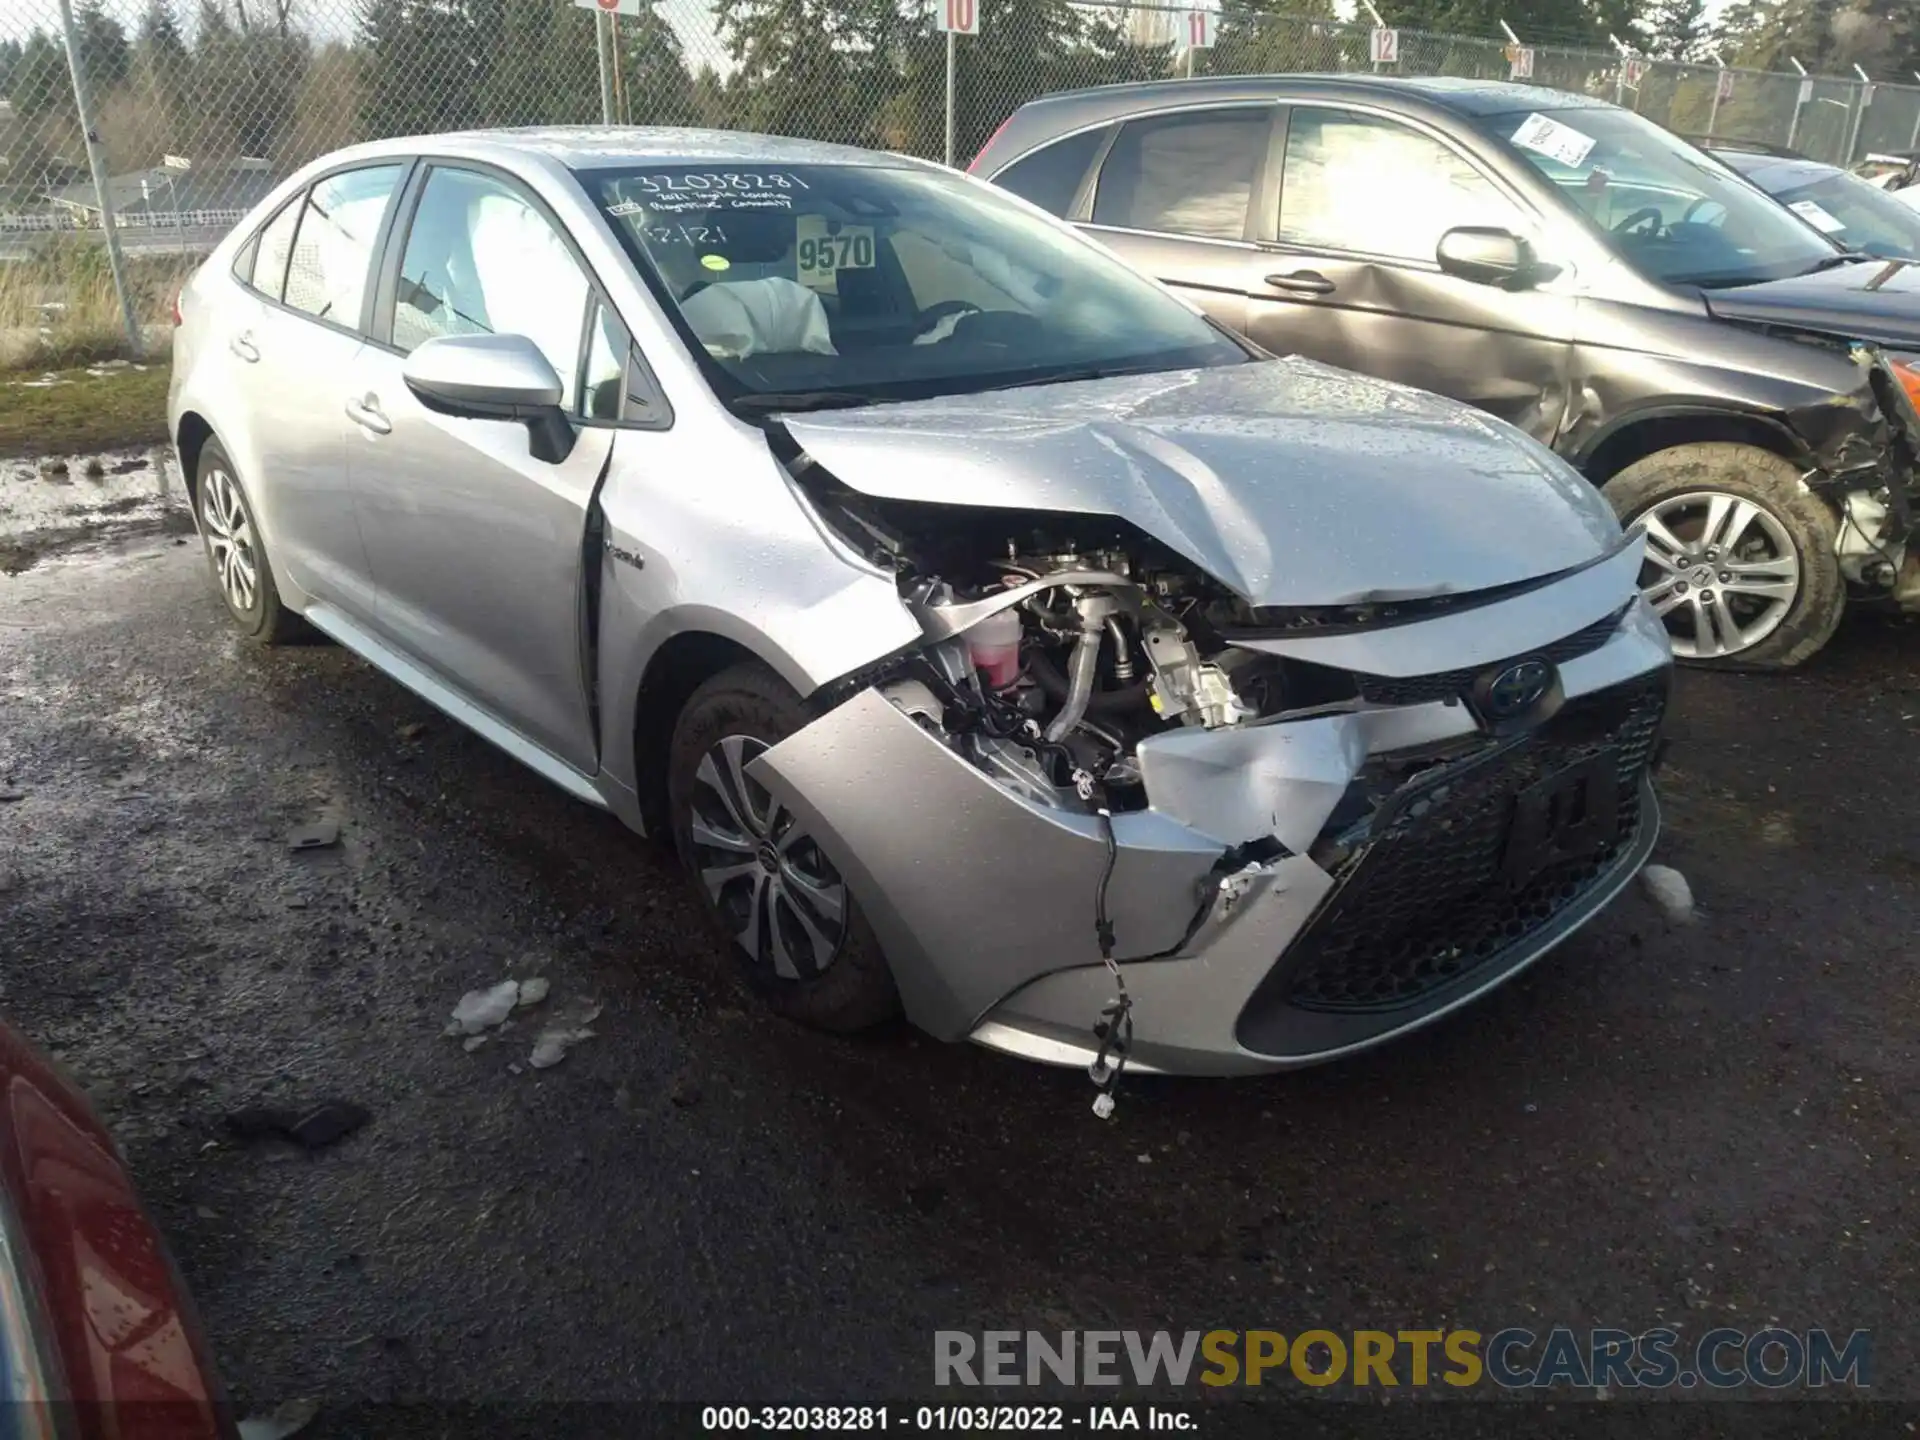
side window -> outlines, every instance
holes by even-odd
[[[580,415],[589,420],[616,421],[621,418],[627,342],[624,328],[606,305],[597,304],[589,324]]]
[[[1293,110],[1289,121],[1277,237],[1283,244],[1357,252],[1434,263],[1439,239],[1446,230],[1461,226],[1499,226],[1524,235],[1533,229],[1520,210],[1454,150],[1411,128],[1392,121],[1350,112],[1301,107]]]
[[[1108,126],[1082,133],[1049,144],[1017,161],[993,177],[993,183],[1039,206],[1055,216],[1065,217],[1089,167],[1112,129]]]
[[[375,240],[385,208],[404,167],[395,164],[348,171],[319,180],[306,195],[287,273],[284,301],[293,308],[350,328],[359,327]]]
[[[1268,107],[1191,112],[1132,121],[1124,126],[1101,170],[1091,219],[1097,224],[1218,239],[1240,240],[1244,236],[1252,194],[1265,161],[1272,116]]]
[[[275,300],[280,300],[304,194],[287,203],[262,230],[254,244],[256,256],[251,275],[251,287]]]
[[[562,381],[562,408],[573,410],[589,282],[558,234],[526,195],[506,182],[477,172],[441,167],[430,172],[407,236],[395,298],[390,341],[407,352],[427,339],[447,335],[496,333],[525,335],[541,350]]]

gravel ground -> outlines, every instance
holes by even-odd
[[[1637,889],[1527,976],[1431,1032],[1335,1068],[1251,1082],[1130,1081],[1114,1123],[1094,1120],[1086,1078],[894,1032],[850,1042],[810,1034],[759,1015],[711,960],[677,876],[654,847],[558,793],[337,647],[257,651],[231,635],[195,546],[151,518],[115,539],[49,542],[0,587],[0,788],[22,796],[0,807],[0,1009],[82,1078],[109,1119],[201,1305],[225,1377],[244,1409],[289,1398],[847,1400],[925,1394],[935,1328],[1536,1326],[1871,1328],[1877,1395],[1920,1399],[1915,1380],[1916,881],[1920,879],[1920,630],[1891,620],[1851,620],[1827,655],[1791,677],[1681,676],[1659,859],[1691,878],[1702,917],[1671,930]],[[535,973],[552,980],[551,1005],[598,1002],[594,1033],[553,1070],[526,1070],[538,1012],[470,1054],[440,1031],[464,990]],[[317,1155],[225,1139],[227,1111],[334,1096],[369,1107],[367,1128]],[[339,823],[337,846],[292,854],[288,832],[315,819]]]

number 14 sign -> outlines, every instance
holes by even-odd
[[[973,36],[979,34],[979,17],[978,0],[935,0],[937,30],[944,33]]]

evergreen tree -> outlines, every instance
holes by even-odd
[[[1658,58],[1682,60],[1696,57],[1706,37],[1706,0],[1657,0],[1643,20],[1646,53]]]
[[[617,23],[625,122],[638,125],[689,125],[706,123],[695,98],[695,82],[686,65],[679,35],[650,3],[636,16],[621,16]]]

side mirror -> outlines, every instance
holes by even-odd
[[[510,333],[435,337],[422,343],[404,361],[401,374],[412,393],[430,410],[457,417],[523,421],[528,429],[530,454],[544,462],[557,464],[571,454],[577,431],[560,405],[563,386],[552,366],[530,339]]]
[[[1528,288],[1559,273],[1558,267],[1537,262],[1527,241],[1499,227],[1456,227],[1445,232],[1437,243],[1436,260],[1443,273],[1476,283],[1512,289]]]

